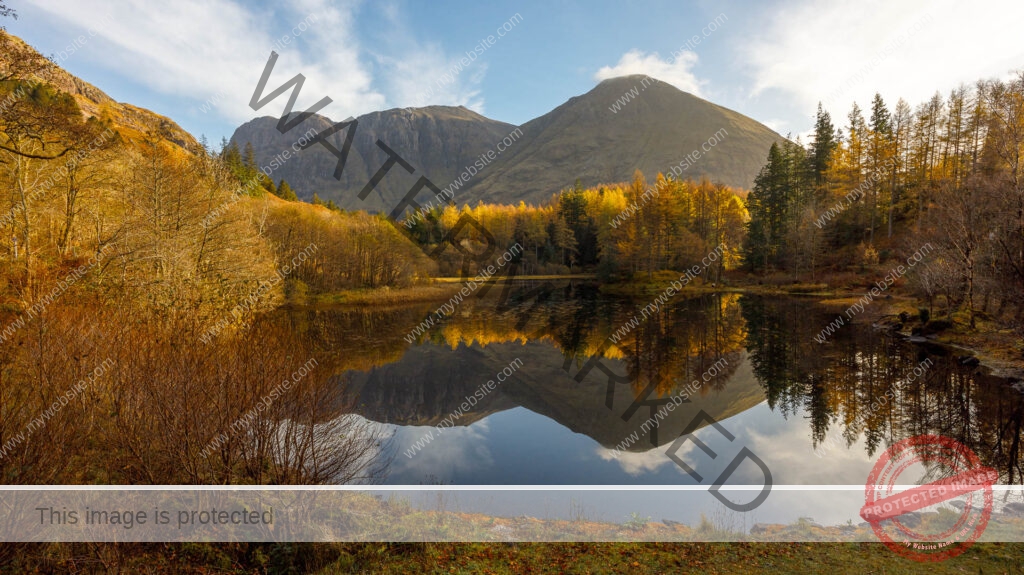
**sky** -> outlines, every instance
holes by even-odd
[[[333,102],[320,112],[337,121],[376,110],[420,105],[462,105],[497,120],[520,125],[595,87],[603,78],[643,73],[753,118],[784,134],[807,137],[819,100],[841,127],[854,101],[867,110],[876,91],[892,106],[901,96],[914,107],[938,92],[1024,69],[1024,42],[1019,41],[1024,4],[1018,0],[859,1],[777,0],[760,1],[560,0],[505,2],[370,0],[297,0],[290,2],[223,0],[42,0],[13,0],[19,18],[2,24],[72,73],[115,98],[170,117],[191,133],[218,142],[254,116],[281,115],[286,98],[280,97],[256,112],[248,104],[273,50],[279,55],[267,86],[268,92],[300,73],[306,80],[295,107],[304,109],[328,95]]]

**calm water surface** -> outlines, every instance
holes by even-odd
[[[525,299],[506,310],[498,306],[500,285],[482,298],[470,297],[449,316],[416,338],[408,335],[438,304],[367,310],[344,308],[288,311],[284,315],[292,331],[313,339],[329,353],[342,355],[350,369],[336,375],[346,403],[359,416],[383,426],[391,435],[385,484],[694,484],[698,482],[666,455],[674,440],[691,429],[718,457],[712,458],[688,441],[674,453],[710,483],[745,446],[769,466],[776,484],[862,485],[879,454],[892,442],[917,434],[943,434],[965,443],[1000,473],[1002,483],[1021,484],[1022,396],[1007,382],[966,366],[945,350],[906,343],[868,325],[847,325],[825,345],[813,339],[839,312],[805,298],[767,298],[727,293],[686,297],[679,295],[649,318],[639,313],[649,300],[602,295],[593,285],[561,284],[544,300]],[[690,386],[689,400],[664,415],[653,434],[641,429],[658,407],[641,406],[629,417],[623,417],[635,398],[665,398]],[[610,374],[633,374],[633,381],[609,385],[609,376],[596,367],[577,382],[576,374],[595,356]],[[728,483],[761,484],[760,470],[744,463]],[[512,302],[536,286],[524,283],[512,288]],[[731,442],[701,415],[703,411],[734,437]],[[615,448],[636,432],[636,441],[620,451]],[[618,331],[622,336],[615,346],[607,338]],[[621,329],[634,317],[640,319],[626,332]],[[439,431],[436,426],[446,421],[453,424]]]

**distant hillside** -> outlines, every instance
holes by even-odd
[[[697,149],[701,155],[680,176],[696,179],[705,176],[714,181],[750,189],[772,143],[781,140],[780,136],[767,127],[747,117],[677,89],[669,84],[648,80],[645,89],[642,76],[629,76],[604,81],[584,95],[572,98],[554,110],[521,126],[524,136],[474,183],[470,193],[486,202],[540,202],[579,179],[584,186],[629,181],[638,168],[650,177],[659,172],[666,173]],[[609,109],[635,87],[639,94],[615,112]],[[701,149],[710,137],[718,141],[706,152]]]
[[[516,126],[488,119],[463,107],[432,106],[418,109],[394,109],[360,116],[353,145],[340,182],[332,177],[338,159],[321,146],[315,146],[288,159],[272,175],[275,181],[286,179],[306,201],[316,192],[323,200],[334,200],[341,208],[386,211],[393,209],[418,178],[424,175],[441,188],[445,188],[461,171],[512,131]],[[257,161],[263,165],[289,148],[304,133],[312,127],[320,131],[330,127],[332,120],[316,115],[282,136],[276,128],[278,118],[263,117],[252,120],[237,129],[232,138],[241,148],[247,141],[253,144]],[[375,143],[380,138],[417,170],[411,175],[396,165],[365,202],[358,199],[357,194],[388,157]],[[333,134],[332,141],[340,149],[348,130]]]
[[[682,173],[681,177],[707,178],[737,187],[750,188],[771,144],[782,137],[754,120],[660,82],[644,84],[642,75],[606,80],[586,94],[573,98],[554,110],[523,125],[513,144],[455,194],[458,203],[474,203],[478,200],[497,203],[542,202],[580,178],[583,185],[628,181],[637,168],[647,174],[666,173],[713,137],[718,141]],[[418,177],[424,174],[442,189],[448,186],[466,166],[498,145],[516,126],[491,120],[464,108],[435,107],[396,109],[360,116],[351,156],[340,183],[331,177],[337,159],[318,146],[287,161],[272,177],[288,180],[306,200],[316,193],[324,200],[332,199],[343,208],[390,211]],[[278,155],[311,127],[324,130],[331,120],[316,116],[283,136],[276,131],[277,118],[262,117],[238,127],[232,139],[241,146],[250,141],[261,165]],[[378,185],[378,191],[364,203],[355,196],[387,157],[375,144],[378,137],[418,169],[412,176],[397,167]],[[610,108],[635,87],[637,94],[614,113]],[[339,148],[346,133],[342,132],[332,137]]]
[[[92,116],[111,120],[122,136],[131,139],[138,139],[147,134],[152,134],[183,149],[195,152],[200,146],[194,137],[171,120],[154,112],[128,104],[116,102],[101,90],[69,73],[43,56],[16,36],[0,31],[0,78],[44,82],[72,95],[85,116]]]

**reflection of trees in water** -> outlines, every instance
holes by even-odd
[[[814,445],[818,446],[834,428],[850,446],[863,434],[868,455],[873,455],[898,440],[920,434],[939,434],[959,441],[974,450],[985,464],[997,469],[1005,483],[1022,483],[1020,442],[1024,417],[1024,398],[1004,381],[960,364],[957,358],[940,349],[925,349],[882,334],[867,326],[846,325],[826,344],[819,344],[813,339],[837,314],[809,304],[808,300],[743,297],[740,302],[746,323],[748,351],[755,375],[765,389],[770,407],[787,416],[803,411],[808,418]],[[913,373],[927,359],[933,362],[919,378]]]
[[[454,312],[438,320],[433,312],[438,304],[414,308],[370,309],[338,308],[293,310],[280,315],[292,331],[326,353],[337,355],[348,369],[368,369],[399,360],[411,345],[404,340],[410,329],[432,315],[436,320],[435,326],[417,340],[450,347],[513,342],[546,341],[559,349],[574,373],[588,359],[596,355],[625,363],[611,369],[638,374],[631,387],[636,396],[653,383],[660,397],[700,377],[723,356],[729,362],[699,388],[702,395],[724,386],[741,362],[745,332],[737,294],[706,294],[685,299],[679,294],[646,319],[640,313],[650,298],[625,299],[604,297],[593,285],[570,283],[556,287],[539,304],[534,296],[522,297],[539,286],[534,282],[519,282],[509,292],[507,309],[499,306],[504,285],[495,285],[484,298],[468,297]],[[608,338],[636,316],[641,323],[613,344]]]
[[[292,337],[345,364],[346,369],[367,369],[399,360],[410,345],[404,340],[410,328],[421,321],[427,305],[394,307],[367,306],[363,307],[341,306],[316,308],[308,307],[281,310],[269,316],[270,320],[287,328]]]
[[[525,281],[509,293],[514,305],[499,308],[498,301],[471,299],[417,341],[425,345],[411,346],[398,361],[350,374],[358,412],[371,420],[399,425],[436,425],[457,410],[462,413],[455,425],[468,425],[498,411],[519,407],[541,414],[612,449],[636,431],[640,440],[629,444],[630,451],[645,451],[677,438],[701,409],[719,419],[736,414],[764,400],[755,380],[747,378],[724,393],[719,393],[744,359],[742,321],[736,296],[679,297],[622,338],[622,346],[613,346],[607,338],[650,301],[610,298],[583,284],[560,287],[530,313],[536,301],[522,295],[533,287]],[[467,411],[460,405],[513,359],[521,357],[526,366]],[[690,403],[660,413],[659,431],[649,430],[645,425],[667,398],[656,404],[655,388],[660,384],[662,395],[672,387],[685,388]],[[358,365],[361,346],[338,348],[347,363]],[[634,383],[608,377],[608,373],[626,374],[629,367],[640,376]],[[716,368],[707,382],[701,377],[712,365]],[[422,321],[422,315],[404,323],[408,326]]]
[[[617,346],[607,339],[640,311],[651,299],[608,298],[585,284],[562,285],[534,309],[534,299],[515,300],[534,286],[526,283],[513,287],[511,310],[498,311],[500,285],[483,298],[469,298],[419,340],[450,347],[510,342],[542,341],[554,345],[571,364],[570,375],[591,357],[601,353],[612,370],[639,374],[632,390],[636,396],[653,383],[661,397],[698,378],[721,356],[729,365],[699,389],[702,395],[725,385],[742,362],[744,350],[772,408],[785,416],[806,414],[815,447],[832,434],[852,445],[863,435],[869,455],[876,455],[892,442],[915,434],[938,433],[964,442],[1008,481],[1021,482],[1020,438],[1024,407],[1020,395],[999,381],[962,366],[954,358],[931,353],[878,333],[866,326],[846,325],[826,345],[816,343],[813,336],[837,315],[805,299],[741,297],[735,294],[708,294],[684,299],[680,294],[625,335]],[[383,365],[398,360],[411,346],[403,337],[437,305],[369,310],[342,308],[289,311],[273,319],[284,333],[333,361],[334,373]],[[934,362],[922,377],[913,380],[913,370],[927,357]]]
[[[635,394],[639,394],[653,384],[658,397],[668,396],[675,388],[686,386],[695,380],[701,381],[700,393],[705,394],[725,386],[739,365],[743,350],[743,325],[736,294],[706,294],[663,307],[654,313],[618,342],[616,347],[623,352],[623,360],[638,377],[633,385]],[[703,376],[722,357],[729,363],[709,373],[710,381],[702,382]],[[616,318],[624,322],[638,310],[627,308],[625,317]]]
[[[603,296],[592,286],[572,284],[552,290],[547,299],[533,309],[536,300],[516,298],[537,286],[526,284],[511,291],[509,300],[516,303],[510,309],[500,312],[494,297],[462,305],[473,308],[448,318],[436,332],[441,338],[430,337],[430,341],[453,346],[476,343],[483,345],[500,342],[541,340],[550,342],[559,349],[573,373],[588,359],[596,355],[625,363],[614,369],[625,375],[627,371],[637,376],[631,386],[635,396],[653,384],[659,396],[668,395],[674,389],[701,377],[709,367],[723,357],[729,362],[699,389],[704,394],[724,386],[740,363],[744,340],[743,325],[737,294],[706,294],[686,299],[679,295],[655,312],[643,318],[641,311],[650,299],[614,300]],[[608,338],[635,317],[640,323],[613,344]]]

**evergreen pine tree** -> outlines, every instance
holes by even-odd
[[[250,142],[246,142],[244,147],[243,164],[245,168],[252,170],[256,170],[256,162],[253,147]]]
[[[828,163],[834,150],[839,144],[839,136],[828,112],[823,109],[819,102],[816,118],[814,141],[811,145],[811,170],[813,174],[815,184],[820,186],[824,181],[824,176],[828,168]]]
[[[768,161],[755,179],[754,190],[748,195],[748,209],[751,218],[747,225],[748,234],[744,247],[744,259],[748,267],[755,270],[761,270],[778,264],[787,230],[790,207],[790,197],[787,184],[791,179],[791,169],[784,150],[777,144],[772,144],[768,157]]]
[[[289,184],[282,178],[278,187],[277,191],[277,195],[283,199],[289,201],[299,201],[297,196]]]
[[[888,136],[892,136],[891,120],[891,116],[880,94],[876,93],[872,103],[871,126],[871,130],[876,133]]]
[[[894,153],[892,149],[893,138],[892,117],[880,94],[876,93],[872,103],[872,110],[870,122],[870,138],[868,151],[872,182],[871,189],[871,197],[870,232],[869,243],[873,243],[880,196],[882,195],[882,188],[887,185],[892,185],[889,175],[891,168],[887,163]]]
[[[260,173],[260,179],[262,187],[268,192],[276,196],[280,196],[279,191],[272,179],[264,174]]]

